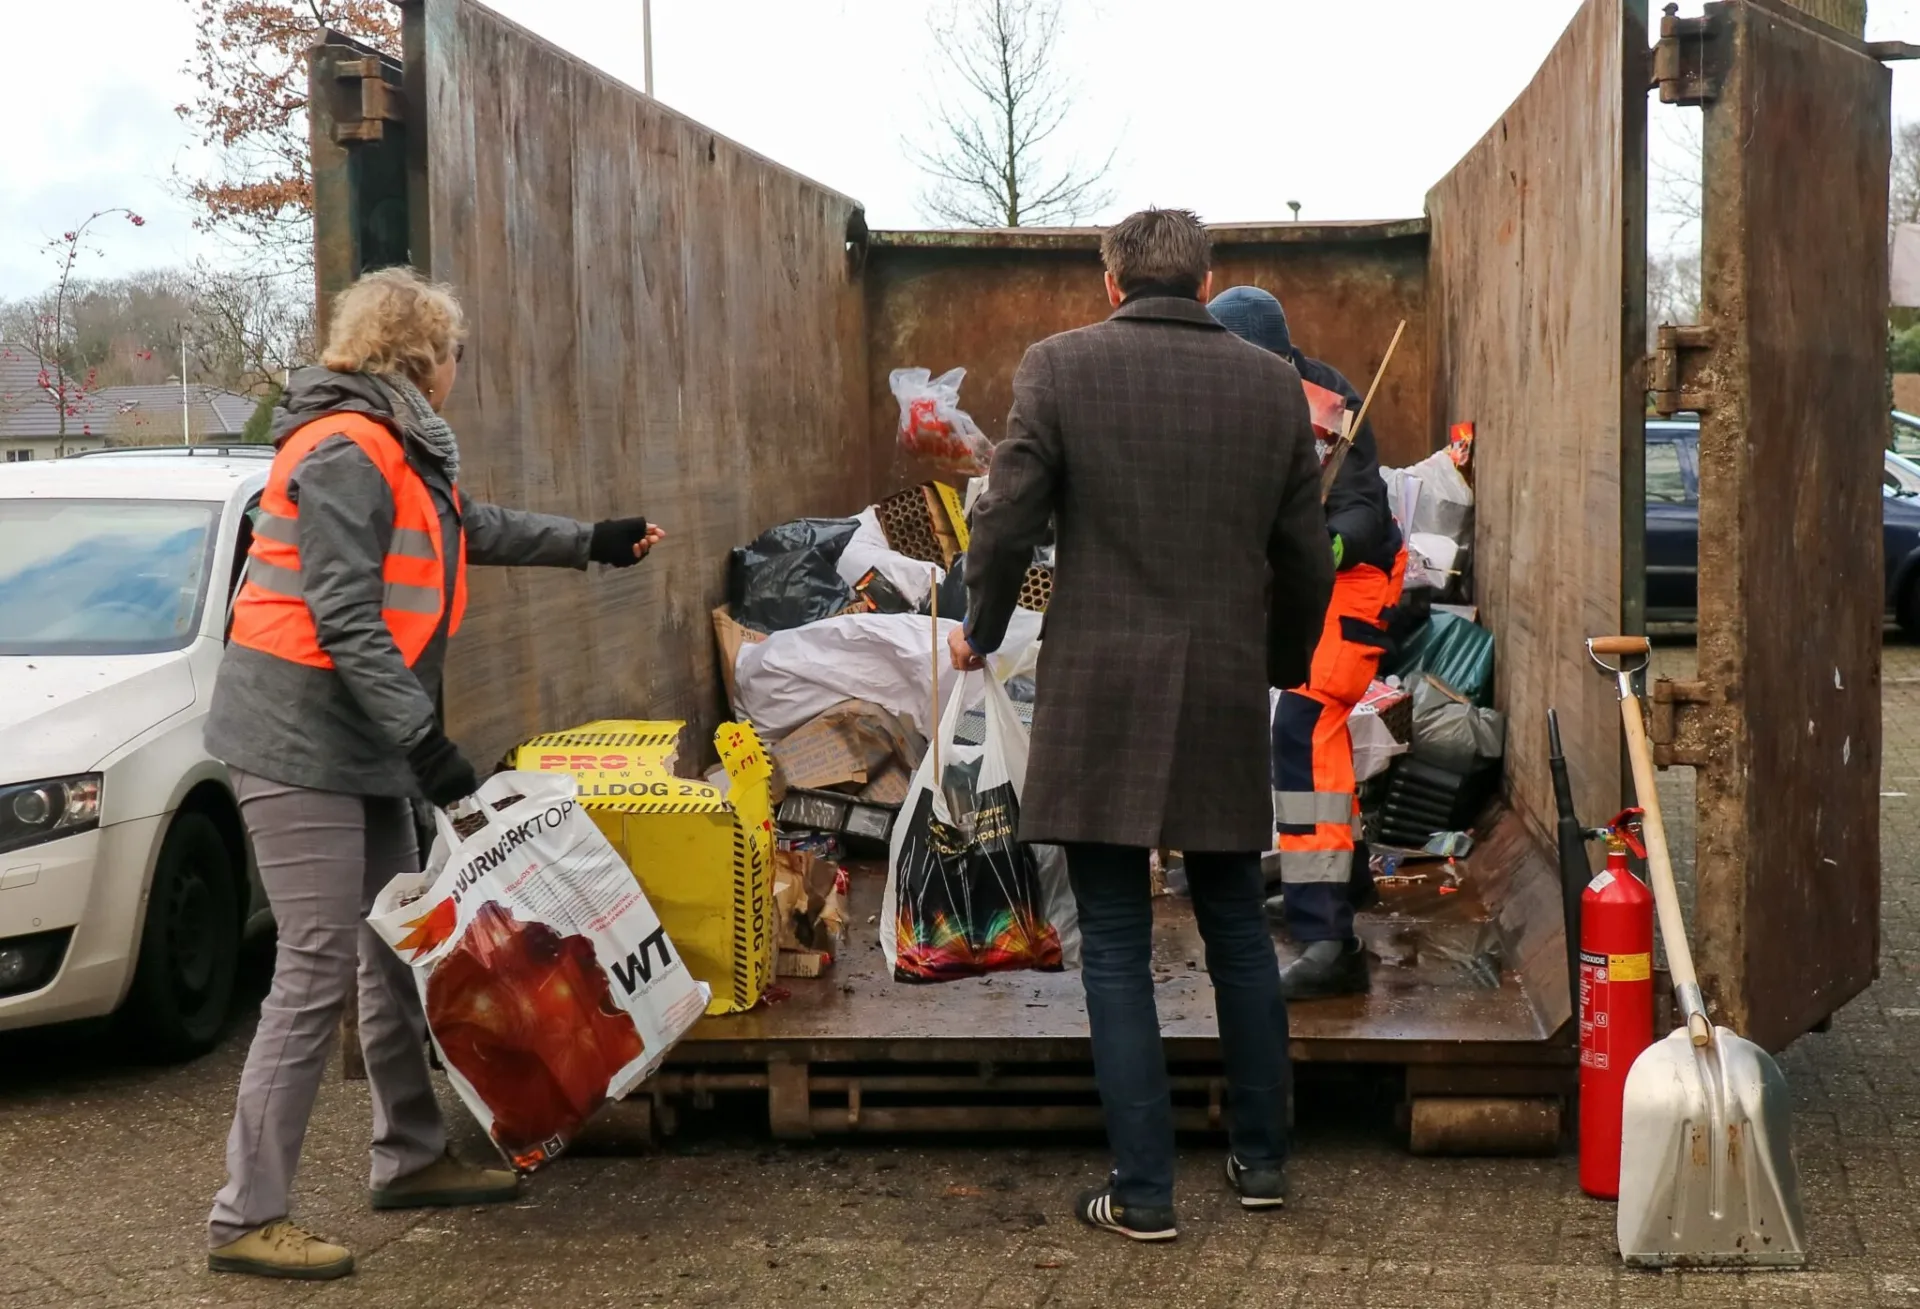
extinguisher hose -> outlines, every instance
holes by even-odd
[[[1577,816],[1558,723],[1557,710],[1549,708],[1547,717],[1550,749],[1549,761],[1557,812],[1557,839],[1562,887],[1570,1004],[1578,1007],[1579,947],[1581,927],[1581,895],[1592,874],[1583,828]]]

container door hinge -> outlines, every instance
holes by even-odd
[[[1649,388],[1653,410],[1665,418],[1678,413],[1704,411],[1712,407],[1712,381],[1707,357],[1716,342],[1713,327],[1705,325],[1669,325],[1658,327],[1655,350],[1649,361]]]
[[[1657,89],[1663,104],[1698,106],[1713,100],[1718,91],[1717,80],[1707,69],[1707,52],[1710,35],[1710,20],[1706,17],[1679,17],[1677,4],[1667,4],[1661,22],[1661,35],[1652,52],[1653,71],[1649,89]]]
[[[387,81],[382,60],[376,57],[341,60],[336,66],[336,78],[343,83],[358,82],[360,93],[357,119],[350,116],[350,112],[337,114],[334,132],[336,141],[342,144],[383,141],[385,123],[402,124],[405,120],[405,96],[401,88]]]
[[[1661,678],[1651,684],[1649,735],[1653,744],[1653,756],[1656,766],[1663,769],[1677,765],[1696,768],[1706,766],[1710,761],[1705,707],[1714,703],[1710,688],[1704,681],[1683,681]]]

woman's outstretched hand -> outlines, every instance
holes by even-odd
[[[665,530],[656,525],[651,525],[643,518],[604,519],[593,526],[589,547],[589,561],[616,567],[629,567],[645,558],[653,547],[666,538]]]

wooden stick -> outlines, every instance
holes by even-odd
[[[932,635],[932,715],[930,719],[930,736],[933,765],[933,785],[937,793],[942,793],[944,784],[940,763],[941,708],[938,687],[940,655],[938,596],[938,571],[930,567],[930,588]]]
[[[1321,499],[1325,502],[1347,452],[1367,418],[1370,408],[1407,325],[1405,320],[1401,320],[1364,398],[1362,406],[1348,427],[1347,432],[1330,453],[1322,476]]]

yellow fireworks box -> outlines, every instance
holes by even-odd
[[[773,827],[769,788],[771,764],[753,729],[745,723],[722,724],[714,741],[729,782],[726,789],[673,775],[684,722],[604,720],[532,739],[509,755],[508,765],[517,771],[564,772],[576,779],[582,806],[626,861],[689,970],[713,989],[708,1014],[736,1013],[754,1007],[771,984],[774,968]]]

